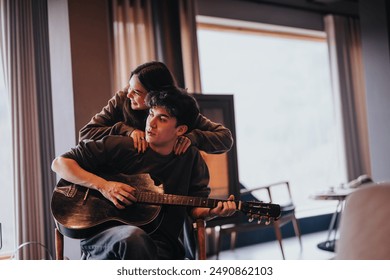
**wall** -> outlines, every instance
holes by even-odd
[[[254,3],[249,1],[229,0],[215,0],[211,1],[207,0],[197,0],[197,9],[199,15],[218,17],[225,17],[230,19],[251,21],[269,24],[274,24],[291,27],[300,28],[305,28],[315,30],[324,30],[324,25],[322,15],[315,12],[265,4]]]
[[[55,147],[55,152],[57,156],[67,151],[77,143],[78,133],[81,127],[87,123],[93,115],[99,111],[113,94],[111,83],[111,65],[110,60],[108,12],[108,1],[104,0],[48,0],[50,51],[53,104],[53,115]],[[65,256],[77,260],[80,256],[79,244],[78,240],[65,239]]]
[[[68,5],[67,1],[61,0],[52,0],[48,2],[48,14],[51,70],[52,90],[53,122],[53,126],[55,147],[55,156],[59,155],[67,151],[75,145],[76,134],[74,117],[75,111],[74,112],[72,69],[71,58],[69,20],[68,15]],[[65,255],[77,260],[80,256],[79,241],[66,239]]]
[[[113,95],[112,83],[111,58],[109,30],[110,26],[109,21],[108,5],[109,1],[105,0],[68,0],[69,12],[70,39],[71,45],[73,86],[74,92],[76,131],[79,131],[81,127],[87,123],[93,115],[97,113],[103,106],[107,104],[108,99]]]
[[[79,129],[87,123],[94,114],[104,106],[113,94],[112,79],[108,4],[107,0],[52,0],[48,1],[50,22],[49,26],[50,32],[50,46],[52,65],[52,77],[54,81],[53,90],[53,96],[57,101],[53,111],[63,113],[55,114],[58,119],[56,127],[69,128],[63,132],[66,139],[68,134],[74,134],[70,146],[76,143]],[[63,141],[57,137],[59,143]],[[63,145],[68,147],[69,143]]]
[[[375,181],[381,181],[390,180],[390,100],[390,95],[389,91],[390,87],[390,75],[389,18],[389,9],[390,3],[385,0],[360,0],[360,16],[362,36],[363,58],[365,69],[365,74],[366,92],[369,138],[369,144],[371,159],[372,169],[372,176]]]

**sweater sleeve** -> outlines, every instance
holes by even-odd
[[[190,196],[201,197],[208,197],[210,193],[210,189],[209,184],[210,177],[208,168],[205,162],[197,148],[192,147],[194,154],[195,154],[193,162],[192,173],[191,177],[189,194]]]
[[[62,157],[73,159],[84,169],[90,172],[97,172],[101,171],[108,172],[121,172],[122,169],[135,152],[132,148],[133,143],[131,138],[116,136],[109,136],[97,141],[91,140],[83,140],[75,147],[68,152],[62,155]]]
[[[218,123],[215,123],[203,116],[204,115],[199,114],[196,123],[195,128],[186,135],[191,141],[194,146],[203,151],[210,154],[220,154],[229,151],[233,145],[233,139],[231,131],[229,129]]]
[[[82,128],[79,133],[79,141],[87,139],[92,139],[97,140],[101,139],[105,136],[110,135],[127,135],[131,133],[134,129],[124,118],[125,107],[127,99],[125,91],[119,91],[109,100],[107,105],[97,114],[91,119],[89,123]]]

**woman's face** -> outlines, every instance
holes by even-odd
[[[137,75],[133,75],[129,81],[129,86],[127,96],[131,101],[131,108],[134,110],[144,110],[148,109],[148,108],[145,103],[145,98],[147,94],[147,91],[140,82]]]

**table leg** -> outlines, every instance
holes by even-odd
[[[338,225],[337,227],[336,223],[339,219],[343,208],[343,201],[341,200],[340,199],[337,205],[336,210],[333,214],[331,220],[328,230],[328,233],[327,240],[318,244],[317,247],[320,249],[333,252],[335,251],[335,246],[337,231]],[[333,231],[334,233],[334,237],[332,240],[331,237]]]

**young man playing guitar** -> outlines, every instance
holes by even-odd
[[[176,155],[173,151],[177,139],[191,129],[199,110],[195,100],[190,96],[177,88],[173,87],[163,91],[153,92],[149,94],[147,101],[149,108],[145,131],[146,137],[142,140],[148,142],[149,148],[143,153],[139,153],[134,147],[132,138],[120,136],[109,136],[97,141],[88,140],[80,142],[78,146],[53,161],[52,168],[60,177],[69,182],[98,191],[118,209],[126,209],[137,203],[136,192],[136,187],[117,181],[112,181],[104,179],[103,173],[130,175],[148,173],[157,183],[164,185],[164,193],[168,194],[199,197],[208,197],[210,191],[208,187],[209,179],[208,169],[197,148],[192,145],[184,154]],[[236,210],[236,205],[233,201],[234,197],[230,196],[227,202],[219,202],[215,208],[209,208],[193,207],[189,209],[182,206],[163,206],[160,212],[159,224],[153,231],[148,233],[138,227],[128,224],[118,225],[99,232],[92,236],[81,240],[81,247],[84,259],[184,259],[184,250],[179,239],[185,217],[188,213],[195,218],[201,217],[209,219],[219,216],[225,217],[233,214]],[[105,210],[95,208],[96,212]]]

